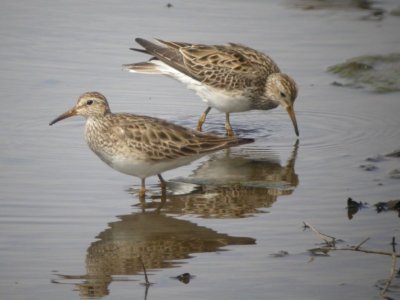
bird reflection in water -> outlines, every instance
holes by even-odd
[[[181,264],[178,260],[190,258],[192,253],[224,251],[220,248],[229,245],[248,245],[255,244],[255,239],[247,237],[235,237],[219,233],[213,230],[185,220],[176,219],[153,211],[154,212],[136,213],[119,217],[119,221],[110,223],[108,228],[99,234],[96,241],[91,244],[87,250],[86,263],[86,274],[81,276],[58,275],[58,280],[54,280],[55,283],[62,283],[66,280],[78,280],[77,285],[81,298],[99,298],[109,294],[109,286],[112,281],[123,280],[130,280],[127,276],[143,273],[143,263],[147,270],[152,269],[168,268],[175,267]]]
[[[178,260],[190,258],[192,253],[223,251],[222,247],[230,245],[248,245],[255,244],[255,239],[248,237],[235,237],[219,233],[209,228],[203,227],[189,221],[176,219],[164,214],[196,214],[203,217],[226,218],[245,217],[257,212],[263,208],[269,207],[276,201],[278,196],[291,194],[299,183],[298,175],[294,172],[298,146],[297,141],[285,165],[281,165],[271,153],[253,151],[245,155],[230,151],[212,156],[195,170],[190,177],[168,183],[168,194],[164,188],[159,196],[153,196],[154,200],[147,203],[141,203],[142,212],[118,217],[119,221],[110,223],[108,228],[99,234],[96,241],[91,244],[87,250],[86,263],[86,274],[80,276],[60,275],[52,282],[59,283],[74,280],[82,298],[100,298],[108,295],[110,282],[132,280],[127,276],[143,274],[143,264],[147,270],[176,267],[182,263]],[[146,299],[149,286],[145,287],[145,299]]]
[[[176,214],[195,214],[207,218],[239,218],[248,216],[258,212],[264,208],[271,207],[278,197],[284,195],[290,195],[300,182],[295,170],[295,164],[298,148],[297,140],[286,163],[282,165],[273,153],[263,151],[244,154],[229,150],[225,152],[213,155],[201,165],[187,178],[179,178],[168,183],[168,195],[163,194],[159,203],[160,196],[152,196],[153,201],[143,205],[148,208],[161,208],[164,212]]]

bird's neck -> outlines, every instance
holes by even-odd
[[[277,108],[275,107],[279,106],[279,102],[277,101],[272,100],[266,97],[261,96],[258,100],[254,102],[254,109],[261,110],[267,110]]]
[[[106,113],[103,115],[92,115],[87,117],[85,126],[87,129],[91,128],[95,129],[98,128],[102,128],[106,127],[109,122],[107,121],[110,119],[111,113]]]

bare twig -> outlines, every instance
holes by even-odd
[[[310,228],[313,232],[328,244],[329,246],[334,247],[335,247],[336,242],[336,238],[322,233],[318,231],[315,227],[308,223],[304,222],[303,223],[306,228]]]
[[[329,250],[329,251],[333,250],[352,251],[356,251],[365,253],[383,255],[391,256],[394,254],[391,252],[379,251],[373,250],[361,249],[361,246],[367,242],[370,238],[367,238],[360,243],[356,246],[348,247],[336,248],[335,245],[337,239],[336,238],[322,233],[309,223],[303,222],[304,226],[311,229],[317,236],[327,243],[328,247],[329,248],[324,248]],[[397,257],[400,257],[400,254],[396,254],[396,250],[394,255]]]
[[[144,263],[141,256],[140,258],[139,256],[139,259],[142,265],[144,273],[145,279],[145,285],[148,286],[152,284],[149,282],[146,270]]]
[[[392,248],[395,250],[391,252],[382,251],[370,250],[365,249],[361,249],[359,248],[371,238],[368,237],[356,246],[354,247],[345,247],[334,249],[331,250],[335,250],[354,251],[356,251],[371,254],[376,254],[380,255],[393,256],[393,252],[396,257],[400,257],[400,254],[397,254],[395,248]]]
[[[332,249],[330,250],[353,251],[365,253],[372,254],[382,255],[391,256],[394,254],[391,252],[379,251],[373,250],[361,249],[357,249],[353,247],[345,247],[341,248]],[[395,256],[397,257],[400,257],[400,254],[396,254],[395,252]]]
[[[358,250],[359,250],[362,245],[367,242],[370,238],[369,237],[367,238],[360,243],[353,249]]]
[[[383,297],[385,297],[385,295],[392,281],[395,276],[396,272],[396,266],[397,258],[395,245],[396,245],[395,241],[395,237],[393,237],[392,240],[392,248],[393,246],[392,253],[392,260],[390,274],[389,278],[386,283],[383,289],[380,294]]]
[[[396,274],[396,269],[397,257],[400,257],[400,254],[397,254],[395,245],[396,247],[395,237],[392,238],[392,252],[378,251],[371,250],[361,249],[361,246],[367,242],[371,238],[365,238],[362,242],[355,246],[349,247],[336,248],[335,245],[336,238],[322,233],[318,231],[315,227],[303,221],[305,228],[310,228],[316,235],[327,243],[327,247],[323,249],[327,251],[327,252],[332,250],[353,251],[374,254],[391,256],[391,266],[389,279],[387,280],[385,285],[379,295],[385,299],[389,299],[385,295],[390,286],[392,281]]]

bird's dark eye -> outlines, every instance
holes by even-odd
[[[87,103],[87,105],[92,105],[93,104],[93,100],[88,100]]]
[[[286,97],[286,94],[284,92],[280,92],[280,96],[284,98]]]

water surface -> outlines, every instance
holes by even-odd
[[[381,21],[361,21],[367,10],[303,10],[294,8],[284,1],[204,1],[192,3],[176,0],[169,9],[163,1],[144,2],[134,1],[6,1],[2,2],[0,64],[0,83],[2,94],[0,160],[0,299],[75,299],[91,297],[109,299],[140,299],[145,297],[144,277],[138,259],[142,257],[153,285],[148,289],[147,299],[338,299],[380,299],[376,284],[389,277],[390,257],[349,252],[334,252],[328,257],[310,258],[308,251],[321,241],[310,232],[303,231],[302,221],[309,222],[324,232],[345,240],[344,244],[356,245],[367,237],[372,238],[364,247],[378,250],[391,251],[390,241],[393,235],[399,240],[399,218],[395,212],[375,213],[373,203],[400,198],[399,180],[390,177],[389,172],[400,167],[400,159],[387,157],[371,163],[377,168],[369,172],[359,166],[370,163],[365,159],[400,149],[399,93],[378,94],[359,89],[339,88],[330,84],[337,79],[324,71],[328,66],[358,55],[400,52],[398,32],[400,18],[388,15]],[[169,183],[167,201],[159,211],[160,193],[156,176],[148,179],[149,192],[146,206],[142,208],[137,196],[139,180],[113,171],[90,152],[82,138],[83,120],[75,117],[49,128],[48,122],[73,105],[80,94],[95,89],[108,97],[112,110],[138,113],[164,118],[192,128],[205,107],[197,96],[169,78],[137,75],[122,71],[120,65],[148,59],[145,55],[129,51],[137,36],[209,43],[239,42],[268,53],[298,82],[301,91],[295,105],[300,132],[298,142],[286,112],[280,108],[270,112],[255,111],[232,115],[231,122],[240,135],[256,138],[255,143],[205,157],[196,162],[164,174]],[[212,111],[204,129],[223,133],[223,114]],[[348,220],[346,207],[347,197],[370,204]],[[187,285],[172,278],[187,272],[195,276]],[[396,1],[386,1],[381,4],[388,9],[396,5]],[[287,256],[279,258],[272,256],[282,250],[288,252]],[[400,296],[398,287],[388,294],[395,298]]]

